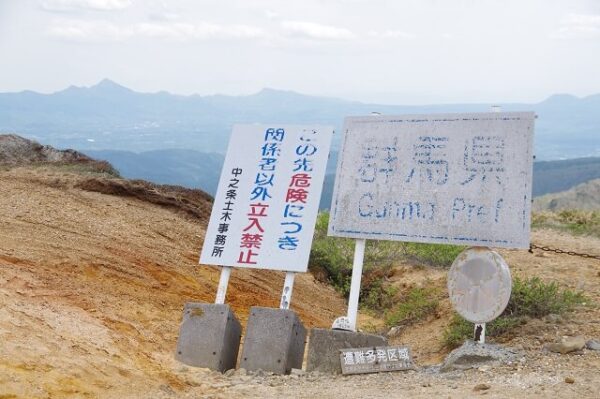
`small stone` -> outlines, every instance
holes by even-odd
[[[394,337],[400,334],[401,332],[401,327],[399,326],[395,326],[391,328],[390,329],[387,333],[387,337]]]
[[[585,340],[581,335],[576,337],[566,337],[559,343],[548,344],[546,347],[549,351],[557,353],[565,354],[583,349],[586,344]]]
[[[237,370],[235,374],[239,376],[246,376],[248,374],[246,369],[245,368],[241,368]]]
[[[466,341],[462,346],[452,351],[446,358],[440,368],[440,372],[445,372],[457,370],[477,369],[485,365],[494,366],[504,364],[511,364],[517,360],[518,355],[516,350],[502,347],[498,345],[476,343],[472,341]]]
[[[170,395],[175,394],[175,392],[170,385],[166,384],[160,385],[160,390]]]
[[[489,390],[491,387],[490,385],[483,383],[481,384],[479,384],[474,387],[473,390],[474,391],[476,392]]]
[[[231,377],[235,374],[236,370],[234,369],[231,369],[227,370],[224,374],[225,377]]]
[[[264,370],[260,369],[256,369],[252,374],[256,377],[266,377],[267,375],[267,374]]]
[[[292,368],[290,372],[291,375],[298,376],[304,376],[306,373],[301,369]]]
[[[545,320],[550,323],[557,324],[562,324],[563,320],[563,319],[560,315],[556,314],[550,314],[545,317]]]
[[[487,365],[486,365],[479,367],[478,371],[479,370],[481,372],[489,372],[491,370],[491,366]]]
[[[596,340],[590,340],[586,342],[586,347],[587,349],[596,351],[600,351],[600,342]]]
[[[565,379],[565,383],[572,384],[575,382],[574,378],[570,377],[566,377]]]

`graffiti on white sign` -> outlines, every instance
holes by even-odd
[[[257,268],[301,272],[306,271],[333,129],[321,126],[287,126],[235,125],[232,133],[203,246],[200,259],[201,263],[214,265]]]
[[[532,167],[532,146],[535,115],[529,112],[514,113],[493,113],[352,117],[345,119],[344,134],[337,171],[329,229],[329,235],[344,237],[521,248],[527,248],[529,244]]]

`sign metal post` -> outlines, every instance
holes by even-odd
[[[224,304],[230,276],[233,267],[225,266],[221,268],[220,278],[219,282],[215,302],[215,304]]]
[[[486,323],[475,323],[474,326],[474,342],[484,344],[485,342],[486,327]],[[497,105],[492,105],[491,108],[491,112],[498,113],[502,112],[501,111],[501,106]]]
[[[366,239],[356,239],[353,263],[348,309],[348,318],[351,330],[356,331],[357,316],[359,300],[362,275],[365,249],[366,243]]]
[[[280,305],[280,309],[289,309],[290,307],[292,295],[295,276],[295,272],[286,272],[282,293]]]

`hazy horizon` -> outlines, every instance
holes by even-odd
[[[416,103],[404,103],[384,102],[376,103],[341,97],[321,95],[301,92],[285,88],[265,87],[258,89],[257,91],[245,94],[236,95],[220,93],[207,94],[195,93],[185,94],[172,92],[164,89],[160,89],[155,91],[140,91],[136,90],[110,78],[106,77],[95,83],[80,86],[72,84],[56,90],[43,92],[27,88],[18,91],[0,92],[0,94],[4,94],[28,92],[33,92],[38,94],[49,95],[61,92],[71,88],[86,89],[90,89],[108,82],[132,91],[139,94],[155,94],[164,93],[177,96],[191,97],[194,96],[206,97],[215,96],[238,97],[251,96],[256,95],[264,91],[288,92],[306,96],[329,98],[345,101],[354,101],[367,104],[409,106],[448,105],[457,105],[464,104],[468,105],[477,104],[486,104],[484,103],[496,104],[492,102],[475,100],[462,102]],[[600,92],[581,96],[570,93],[551,93],[547,96],[536,101],[527,102],[511,101],[498,102],[497,104],[518,104],[536,104],[544,101],[553,96],[571,96],[580,99],[600,95]]]

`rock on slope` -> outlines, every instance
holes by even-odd
[[[183,305],[187,301],[213,302],[219,275],[219,269],[196,264],[210,207],[209,197],[198,191],[123,180],[104,175],[74,172],[71,168],[44,165],[33,168],[23,166],[0,169],[0,386],[0,397],[38,398],[87,397],[177,397],[191,387],[173,356]],[[249,307],[255,305],[277,307],[284,273],[250,270],[235,270],[232,276],[227,299],[245,324]],[[345,311],[343,300],[330,288],[318,283],[308,273],[297,276],[292,305],[307,326],[328,326],[334,318]],[[46,159],[34,154],[21,154],[17,159]],[[196,393],[211,393],[211,388],[205,389],[196,385]],[[53,153],[51,149],[43,150],[37,153]]]
[[[65,150],[59,150],[49,146],[44,146],[34,141],[26,139],[20,136],[12,134],[0,135],[0,166],[7,167],[39,165],[47,165],[51,164],[64,166],[68,165],[75,166],[84,167],[90,171],[116,176],[120,175],[108,162],[95,160],[77,151],[69,149]]]
[[[73,150],[57,150],[50,146],[44,146],[38,143],[13,134],[0,135],[0,164],[11,165],[18,165],[53,162],[56,163],[60,162],[67,163],[91,161],[91,159],[83,154]]]
[[[600,179],[595,179],[576,186],[569,190],[559,193],[548,194],[535,199],[533,207],[534,211],[555,211],[567,209],[600,210]]]

